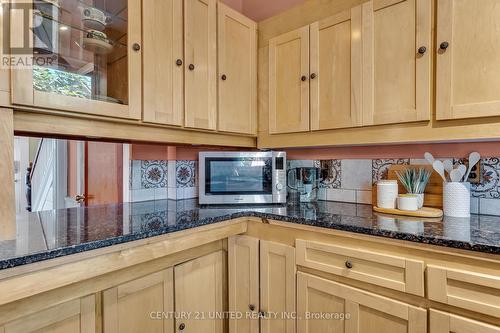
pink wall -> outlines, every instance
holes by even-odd
[[[270,17],[278,14],[285,11],[290,8],[294,6],[304,2],[306,0],[221,0],[226,4],[236,10],[242,13],[246,16],[258,22]]]
[[[342,147],[320,148],[292,149],[287,149],[287,159],[293,159],[353,159],[390,158],[422,158],[425,152],[430,152],[436,157],[464,157],[473,151],[477,151],[483,156],[500,156],[500,142],[484,142],[480,143],[453,143],[431,144],[386,145],[376,146],[362,146]]]
[[[466,157],[470,152],[475,151],[486,157],[495,157],[500,156],[500,140],[499,142],[463,143],[410,144],[406,145],[353,146],[349,147],[307,148],[287,149],[287,158],[296,160],[301,159],[361,159],[384,158],[422,158],[425,152],[430,152],[436,157]],[[131,144],[131,160],[197,160],[199,151],[204,151],[215,150],[219,151],[224,150],[231,151],[244,149],[221,147],[199,146],[194,147],[190,146],[174,146],[151,144]]]

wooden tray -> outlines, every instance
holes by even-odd
[[[418,168],[422,167],[433,171],[432,173],[425,191],[424,202],[424,207],[429,207],[442,208],[443,181],[441,177],[434,171],[430,165],[391,165],[388,170],[387,177],[386,179],[391,180],[398,180],[399,188],[399,194],[405,194],[406,192],[405,188],[401,185],[395,172],[401,172],[409,168]],[[375,183],[372,189],[372,205],[375,206],[377,205],[377,188]]]
[[[373,206],[373,210],[377,212],[386,214],[407,216],[425,218],[439,218],[443,216],[443,211],[440,209],[428,207],[424,207],[416,211],[405,211],[397,209],[392,209],[380,208],[376,206]]]

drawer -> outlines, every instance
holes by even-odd
[[[490,275],[464,270],[452,269],[445,267],[431,265],[427,265],[427,274],[428,298],[435,301],[462,308],[500,318],[500,271],[498,275]]]
[[[306,267],[361,281],[396,290],[420,296],[424,296],[424,262],[410,259],[400,256],[394,256],[361,249],[296,239],[296,256],[297,264]]]
[[[432,309],[429,310],[430,324],[430,333],[469,333],[473,332],[482,333],[500,333],[500,327],[492,325],[460,316]]]

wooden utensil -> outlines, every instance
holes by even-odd
[[[435,160],[432,165],[433,165],[434,170],[440,175],[444,182],[446,182],[447,181],[445,175],[444,166],[442,162],[438,160]]]
[[[432,154],[428,152],[427,151],[424,155],[424,158],[428,161],[430,165],[434,165],[433,164],[435,160]]]
[[[461,165],[456,168],[452,170],[450,174],[450,178],[451,182],[460,182],[463,178],[466,171],[466,169],[464,165]]]
[[[451,173],[453,169],[453,161],[451,160],[444,160],[443,162],[444,168],[447,172],[449,177],[451,178]]]
[[[471,152],[469,156],[469,164],[468,169],[463,181],[466,182],[468,179],[471,171],[474,166],[479,162],[481,158],[479,153],[475,152]]]

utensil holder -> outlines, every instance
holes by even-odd
[[[470,217],[470,183],[466,182],[443,182],[443,211],[445,216],[456,217]]]

